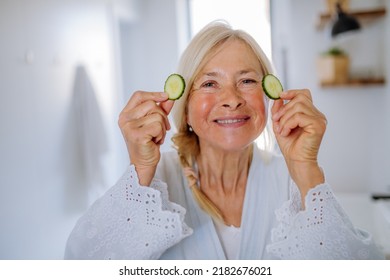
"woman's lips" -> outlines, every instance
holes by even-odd
[[[235,117],[229,117],[219,118],[213,121],[220,125],[227,126],[239,126],[246,123],[250,118],[249,116],[239,116]]]

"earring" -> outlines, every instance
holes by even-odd
[[[193,132],[193,130],[192,126],[188,125],[188,130],[191,132]]]

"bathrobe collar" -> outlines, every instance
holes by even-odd
[[[270,258],[265,251],[266,245],[270,242],[271,230],[275,225],[274,211],[278,208],[286,197],[278,192],[278,188],[277,184],[280,178],[275,177],[275,172],[269,172],[268,169],[273,168],[273,164],[264,160],[261,153],[263,153],[255,146],[251,166],[249,171],[244,202],[241,226],[241,239],[238,259],[259,259]],[[177,196],[179,201],[175,201],[187,209],[185,221],[193,230],[193,234],[172,247],[162,255],[161,259],[226,259],[225,254],[212,219],[208,214],[204,212],[193,198],[192,194],[183,173],[181,177],[183,189],[182,195]]]

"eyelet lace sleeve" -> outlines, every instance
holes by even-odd
[[[143,187],[138,184],[138,178],[134,166],[130,166],[122,177],[104,196],[94,203],[84,216],[79,219],[68,240],[65,255],[67,259],[158,259],[164,251],[192,233],[192,231],[184,222],[185,208],[169,201],[166,183],[154,179],[150,187]]]
[[[290,200],[286,201],[282,207],[276,211],[276,217],[278,221],[278,226],[272,230],[271,244],[267,246],[267,251],[281,259],[382,259],[383,257],[373,242],[369,234],[354,227],[341,207],[335,198],[333,193],[328,184],[322,184],[317,186],[309,191],[305,198],[305,210],[301,211],[301,203],[300,194],[298,188],[293,184],[291,189]]]

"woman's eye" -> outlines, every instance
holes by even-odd
[[[202,85],[203,88],[208,88],[216,86],[215,85],[215,83],[213,82],[207,82],[203,84]]]
[[[258,82],[252,79],[245,79],[244,81],[243,79],[243,84],[255,84]]]

